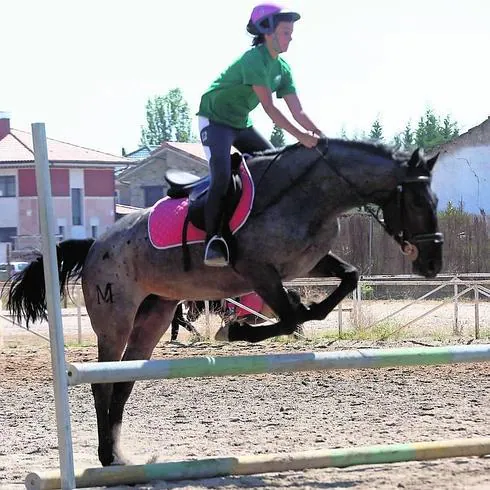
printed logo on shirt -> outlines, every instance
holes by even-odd
[[[280,74],[278,75],[274,78],[274,83],[276,87],[279,86],[280,82],[281,82],[281,78],[282,78]]]
[[[205,130],[204,129],[201,133],[201,139],[202,143],[206,142],[208,138],[207,137],[207,131]]]

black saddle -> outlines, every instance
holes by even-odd
[[[172,198],[181,198],[190,196],[192,194],[199,194],[208,189],[210,181],[210,176],[199,177],[191,173],[175,169],[171,169],[166,172],[165,177],[166,182],[169,184],[169,188],[167,192],[167,195]]]
[[[189,201],[189,207],[187,220],[200,229],[205,230],[204,217],[204,207],[210,182],[210,176],[199,177],[191,173],[175,169],[169,169],[165,175],[165,179],[169,186],[167,194],[170,198],[181,198],[188,197]],[[226,227],[240,200],[242,193],[242,184],[239,169],[242,158],[241,154],[235,153],[231,155],[232,174],[226,198],[223,204],[225,210],[223,221],[223,226]]]
[[[189,201],[188,212],[184,224],[182,232],[183,265],[184,271],[189,271],[191,264],[190,254],[187,242],[187,231],[189,222],[199,229],[205,230],[205,223],[204,208],[209,187],[210,181],[210,175],[201,178],[191,173],[172,169],[166,172],[165,178],[170,187],[166,194],[171,198],[183,198],[188,197]],[[240,200],[242,193],[242,183],[239,171],[242,156],[236,153],[231,156],[231,161],[232,173],[227,194],[221,205],[224,206],[224,212],[222,213],[221,234],[226,240],[230,249],[230,253],[233,262],[235,253],[235,248],[234,238],[229,228],[229,222]]]

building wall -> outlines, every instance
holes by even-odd
[[[440,155],[434,171],[433,187],[439,198],[439,210],[445,210],[449,201],[457,207],[462,201],[464,210],[477,215],[483,210],[486,214],[490,214],[490,118],[484,122],[451,142],[436,148],[435,152],[439,151]]]
[[[86,237],[92,237],[92,227],[96,226],[96,236],[98,236],[105,232],[115,221],[115,208],[114,197],[85,197],[85,208],[84,213],[86,218],[85,223]]]
[[[18,229],[17,230],[18,235],[37,235],[40,233],[39,224],[38,197],[19,197]]]
[[[90,237],[94,233],[98,236],[107,230],[115,222],[114,179],[114,170],[105,168],[99,169],[54,168],[50,170],[53,199],[53,209],[55,217],[55,232],[60,239]],[[0,198],[0,228],[17,228],[16,248],[22,248],[39,247],[40,226],[35,173],[35,168],[23,168],[21,169],[0,169],[0,175],[14,175],[16,179],[16,197]],[[73,226],[71,188],[80,188],[82,192],[82,224],[78,226]]]
[[[162,195],[166,195],[168,187],[165,180],[165,173],[170,169],[178,169],[193,173],[199,176],[203,176],[208,173],[207,166],[203,163],[198,162],[195,158],[166,149],[133,171],[126,177],[122,176],[121,180],[130,185],[126,185],[119,183],[115,183],[119,192],[119,203],[132,206],[141,207],[145,207],[145,186],[162,186]]]
[[[70,196],[69,189],[70,191],[69,182],[70,169],[62,168],[50,169],[51,191],[53,196]],[[19,184],[18,193],[19,196],[36,196],[37,192],[35,170],[34,168],[18,169]]]
[[[441,155],[434,170],[433,187],[439,199],[439,210],[446,210],[449,200],[456,208],[461,202],[466,212],[477,214],[482,210],[490,215],[490,145],[455,149],[453,153]]]

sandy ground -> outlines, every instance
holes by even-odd
[[[342,371],[138,382],[127,405],[122,437],[127,455],[136,463],[143,463],[155,454],[159,461],[197,457],[297,451],[313,449],[485,436],[489,436],[490,410],[490,364],[393,369]],[[22,488],[26,474],[37,469],[53,469],[59,465],[49,349],[46,342],[0,319],[1,332],[0,437],[0,489]],[[169,483],[159,482],[135,487],[141,489],[235,489],[239,488],[364,489],[490,489],[490,458],[455,458],[437,461],[319,470]],[[307,326],[307,336],[318,337],[313,341],[277,341],[260,345],[203,343],[178,345],[168,343],[167,334],[157,348],[154,357],[249,354],[368,347],[438,345],[442,343],[473,342],[474,305],[460,304],[458,314],[463,336],[451,338],[454,307],[450,305],[401,331],[393,341],[381,342],[373,339],[337,341],[331,338],[318,338],[320,326],[332,335],[338,330],[336,313],[326,322]],[[89,385],[70,388],[75,463],[81,466],[98,466],[95,414]],[[67,317],[64,322],[68,361],[96,360],[96,351],[87,318],[83,318],[83,347],[74,345],[77,329],[77,317]],[[404,306],[404,302],[376,302],[362,307],[364,326]],[[439,303],[427,302],[414,311],[409,310],[391,320],[388,327],[396,329]],[[490,331],[490,304],[483,302],[480,306],[480,329],[484,336]],[[346,311],[343,326],[346,332],[352,329],[353,313]],[[41,325],[34,330],[47,335],[47,326]],[[381,333],[387,332],[385,322]]]

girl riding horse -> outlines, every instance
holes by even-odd
[[[296,91],[290,67],[280,54],[286,52],[291,41],[295,22],[300,19],[300,15],[273,4],[260,4],[253,9],[246,30],[254,36],[251,48],[228,67],[211,85],[201,98],[200,107],[198,112],[200,136],[209,164],[210,182],[205,209],[206,244],[204,262],[207,266],[222,267],[229,265],[230,255],[229,246],[221,234],[221,229],[224,211],[223,204],[228,188],[231,174],[230,153],[232,145],[244,154],[274,148],[253,126],[248,114],[260,103],[265,111],[274,123],[287,131],[306,147],[311,148],[316,145],[321,132],[304,112]],[[315,136],[299,129],[290,122],[274,104],[272,96],[274,92],[286,101],[294,119],[307,131],[313,132]]]

